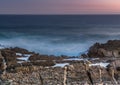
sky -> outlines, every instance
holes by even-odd
[[[120,0],[0,0],[0,14],[120,14]]]

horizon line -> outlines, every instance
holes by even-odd
[[[1,15],[120,15],[120,14],[0,14]]]

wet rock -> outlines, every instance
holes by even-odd
[[[79,57],[82,58],[88,58],[90,57],[86,54],[83,54]]]
[[[17,63],[16,59],[16,55],[14,51],[8,50],[4,49],[6,50],[1,50],[1,53],[5,60],[8,67],[12,65],[16,65]]]
[[[3,74],[5,74],[7,66],[6,63],[5,59],[2,55],[0,50],[0,75]]]
[[[90,48],[88,52],[88,56],[91,57],[97,57],[102,58],[107,57],[111,58],[112,57],[120,57],[120,40],[109,40],[108,42],[104,44],[96,43],[92,46]]]
[[[28,54],[32,54],[34,52],[29,52],[29,51],[23,48],[17,47],[11,48],[13,47],[9,48],[6,48],[17,53]]]
[[[0,59],[1,57],[1,56],[5,58],[6,61],[8,66],[7,69],[7,73],[0,77],[4,80],[12,80],[12,84],[15,85],[63,85],[63,83],[66,83],[68,85],[75,85],[94,84],[100,84],[102,81],[102,83],[113,84],[114,82],[112,83],[112,79],[117,81],[119,84],[120,78],[120,67],[119,54],[120,47],[119,40],[115,40],[113,41],[108,41],[107,43],[103,44],[97,43],[92,46],[89,50],[88,54],[84,54],[82,55],[85,60],[77,61],[71,61],[63,60],[68,57],[67,56],[63,56],[57,57],[53,55],[42,55],[35,53],[30,52],[24,49],[18,48],[10,48],[2,49],[1,52]],[[31,53],[31,56],[30,56],[28,61],[25,61],[21,63],[17,63],[17,59],[16,58],[21,56],[17,56],[16,53],[28,54]],[[103,67],[99,65],[95,66],[97,65],[90,66],[90,63],[94,64],[95,63],[105,62],[106,64],[106,61],[110,63],[111,64],[107,67]],[[57,64],[55,63],[69,63],[69,64],[63,67],[54,67],[53,65]],[[94,61],[95,57],[99,58],[96,61],[95,59]],[[66,69],[63,68],[67,67],[66,68]]]
[[[107,84],[110,84],[112,82],[111,81],[107,71],[106,68],[98,67],[100,66],[93,66],[88,68],[90,69],[86,70],[85,64],[84,66],[83,62],[76,62],[70,65],[66,66],[67,67],[66,72],[64,72],[65,70],[64,68],[58,67],[48,67],[34,66],[18,67],[16,68],[17,72],[15,73],[6,73],[6,75],[4,75],[4,79],[7,79],[14,80],[12,81],[13,85],[25,85],[29,84],[38,85],[63,85],[65,75],[64,77],[65,73],[66,75],[66,84],[69,85],[84,85],[86,83],[91,84],[87,73],[88,71],[91,76],[91,78],[94,84],[97,83],[101,82],[100,81],[104,82],[109,81],[110,83]],[[100,77],[100,73],[99,69],[101,69],[101,75]]]
[[[13,85],[12,82],[12,80],[0,80],[0,85]]]
[[[31,61],[32,65],[41,66],[54,66],[55,64],[55,62],[51,60],[47,60],[43,62],[35,62],[37,61],[32,62]]]
[[[34,55],[30,56],[29,60],[31,61],[42,60],[63,60],[64,58],[63,56],[59,56],[49,55],[44,55],[36,54],[32,54]],[[68,57],[64,57],[66,58]]]

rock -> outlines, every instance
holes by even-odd
[[[111,62],[110,66],[111,64],[114,65],[115,69],[116,67],[120,67],[120,60],[118,59],[116,60],[115,60],[112,62]]]
[[[8,80],[12,80],[14,81],[9,81],[14,85],[32,85],[30,84],[37,85],[63,85],[64,82],[67,85],[82,85],[87,84],[91,85],[92,83],[95,84],[106,83],[107,81],[108,85],[112,85],[111,78],[112,77],[114,77],[113,80],[120,81],[120,59],[119,61],[120,53],[120,41],[118,40],[114,40],[112,41],[108,41],[107,43],[103,44],[97,43],[95,44],[89,49],[88,54],[84,54],[83,53],[82,58],[85,58],[85,60],[77,61],[65,61],[65,58],[67,58],[67,56],[63,56],[57,57],[53,55],[41,55],[36,53],[30,52],[25,49],[19,48],[18,47],[14,48],[6,48],[1,50],[0,61],[1,65],[5,65],[3,63],[3,58],[4,58],[7,64],[7,72],[5,75],[1,76],[3,78],[0,82],[0,84],[4,85],[5,82],[3,81],[2,80],[9,82]],[[21,63],[17,63],[17,59],[16,58],[21,56],[17,56],[16,53],[20,53],[27,54],[32,53],[30,57],[29,56],[29,61],[25,61]],[[94,65],[90,66],[90,64],[99,63],[101,62],[106,63],[106,61],[110,63],[111,64],[107,67],[96,66]],[[59,62],[60,63],[69,63],[69,65],[64,66],[66,67],[65,69],[60,67],[54,67],[52,66]],[[1,66],[1,68],[5,69],[5,68]],[[107,60],[105,59],[108,58]]]
[[[83,54],[79,57],[82,58],[89,58],[87,54]]]
[[[8,73],[5,75],[4,76],[5,81],[7,79],[14,80],[12,81],[13,85],[26,85],[28,84],[41,85],[41,82],[44,85],[63,85],[63,81],[65,83],[66,80],[66,85],[83,85],[87,82],[90,85],[91,85],[90,83],[86,69],[86,68],[83,64],[83,62],[76,62],[68,66],[65,67],[67,67],[66,71],[64,68],[56,67],[57,68],[50,67],[46,68],[46,67],[35,66],[17,67],[16,71],[17,70],[19,72],[15,73]],[[92,66],[91,68],[90,66],[88,71],[91,76],[91,78],[94,84],[97,82],[98,83],[100,82],[100,78],[103,80],[101,81],[111,81],[109,76],[108,75],[107,70],[104,68],[102,68],[98,66]],[[100,77],[100,73],[99,69],[101,69],[101,77]]]
[[[115,60],[111,61],[111,62],[108,67],[109,69],[109,67],[113,67],[114,69],[115,70],[119,68],[120,68],[120,60],[119,59]]]
[[[44,60],[63,60],[65,57],[61,56],[56,56],[52,55],[48,56],[50,55],[42,55],[34,53],[32,56],[30,56],[29,60],[31,61]],[[66,57],[66,58],[67,58],[68,57]]]
[[[1,53],[5,60],[8,67],[12,65],[16,65],[17,64],[16,57],[16,53],[14,51],[3,49],[5,50],[1,50]]]
[[[120,57],[120,40],[112,40],[108,41],[108,42],[104,44],[96,43],[92,46],[90,48],[88,52],[88,56],[91,57],[97,57],[101,58],[110,57],[108,58],[115,57]]]
[[[51,60],[47,60],[43,62],[35,62],[37,61],[32,62],[31,61],[32,65],[41,66],[54,66],[55,64],[55,62]]]
[[[10,47],[12,48],[6,48],[17,53],[28,54],[32,54],[34,52],[29,52],[29,51],[23,48],[15,47],[14,48]]]
[[[12,82],[12,80],[0,80],[0,85],[13,85]]]
[[[5,73],[7,67],[6,62],[4,58],[1,53],[1,50],[0,53],[0,73],[1,71],[0,75],[1,74]]]

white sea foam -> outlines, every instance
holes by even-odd
[[[22,56],[24,54],[18,53],[15,54],[18,56]]]
[[[89,64],[89,66],[98,66],[105,67],[106,68],[109,64],[110,63],[105,63],[101,62],[99,63]]]
[[[72,42],[68,43],[59,43],[55,44],[50,42],[47,41],[49,40],[38,40],[23,38],[19,38],[20,37],[11,39],[5,40],[0,40],[0,44],[1,43],[8,47],[17,47],[15,46],[20,47],[27,49],[31,51],[33,51],[37,52],[41,54],[56,55],[62,55],[77,56],[81,51],[81,53],[86,51],[86,50],[89,46],[89,44],[87,45],[83,43],[70,43]]]
[[[21,57],[16,59],[19,59],[17,60],[28,61],[29,57]]]
[[[27,49],[31,51],[33,51],[37,52],[41,54],[56,55],[61,55],[76,56],[80,55],[82,53],[87,52],[87,51],[91,45],[92,45],[96,42],[104,43],[105,42],[108,40],[116,39],[120,39],[119,37],[115,37],[120,34],[119,30],[117,28],[114,32],[111,28],[110,30],[111,30],[110,32],[105,30],[106,31],[99,29],[99,30],[95,28],[96,29],[92,28],[95,31],[91,31],[91,29],[89,29],[86,31],[80,32],[82,31],[78,29],[78,31],[77,31],[73,29],[74,31],[75,32],[70,31],[69,33],[69,30],[66,34],[66,32],[62,33],[60,33],[61,35],[64,34],[65,36],[52,36],[51,38],[51,35],[43,36],[45,35],[32,35],[31,33],[31,36],[28,31],[28,33],[29,35],[25,35],[24,33],[18,34],[20,33],[6,33],[6,35],[10,38],[0,39],[0,44],[1,44],[7,47],[21,47]],[[57,35],[57,33],[55,34]],[[109,36],[106,36],[107,35]]]
[[[67,65],[69,65],[69,63],[58,63],[52,67],[62,67],[62,68]]]
[[[26,62],[24,61],[17,61],[17,63],[21,64],[22,63]]]
[[[48,42],[51,40],[47,40],[41,39],[42,40],[31,39],[33,38],[29,39],[20,37],[21,38],[17,37],[19,38],[4,40],[0,40],[0,43],[6,46],[7,47],[17,47],[15,46],[27,49],[30,51],[32,51],[37,52],[41,54],[56,55],[64,55],[73,56],[77,56],[81,54],[79,53],[83,53],[87,51],[91,45],[95,43],[96,42],[105,42],[107,41],[103,39],[98,41],[96,40],[95,42],[94,38],[92,41],[92,39],[84,42],[78,42],[80,43],[76,42],[73,41],[73,42],[64,43],[64,41],[60,43],[56,43]]]
[[[19,60],[24,61],[28,61],[28,60],[31,55],[32,54],[25,54],[17,53],[15,54],[22,57],[16,58]]]
[[[68,59],[64,59],[64,61],[75,61],[73,60],[77,61],[81,61],[85,59],[79,58],[70,58]]]

